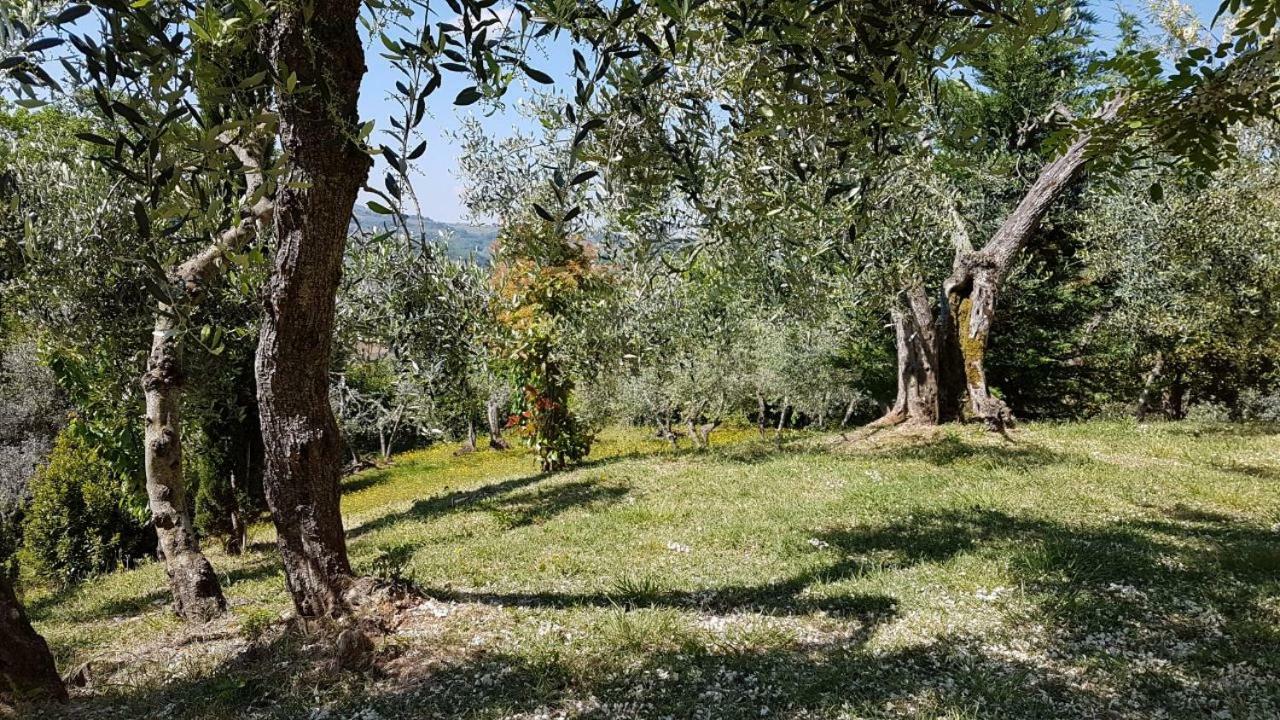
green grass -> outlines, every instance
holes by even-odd
[[[405,578],[422,596],[384,609],[388,625],[374,670],[356,674],[328,669],[321,637],[280,619],[290,608],[266,527],[255,528],[253,550],[238,559],[212,553],[233,607],[227,619],[204,628],[185,628],[167,614],[163,569],[155,563],[95,580],[68,594],[28,596],[33,616],[66,669],[88,662],[92,683],[65,712],[76,717],[349,717],[926,718],[1273,718],[1280,715],[1280,427],[1183,424],[1094,423],[1026,426],[1009,442],[966,427],[914,439],[892,431],[846,443],[837,436],[798,436],[779,450],[745,430],[720,432],[710,453],[672,452],[640,431],[608,431],[585,466],[557,475],[538,475],[525,451],[455,456],[445,447],[398,456],[395,466],[347,478],[343,506],[353,564],[362,573]]]

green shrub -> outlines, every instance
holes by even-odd
[[[213,537],[225,537],[233,533],[231,518],[236,509],[234,491],[219,471],[222,458],[212,456],[212,452],[184,452],[185,480],[189,493],[194,496],[193,512],[195,527],[202,538]]]
[[[22,540],[21,526],[23,515],[23,506],[19,504],[13,504],[8,506],[0,506],[0,575],[12,582],[16,581],[18,574],[18,563],[17,552]]]
[[[256,440],[257,424],[255,415],[250,426],[244,422],[212,424],[213,432],[206,428],[203,432],[189,434],[188,453],[183,454],[188,493],[194,497],[194,520],[197,531],[203,538],[220,538],[228,552],[238,553],[243,550],[246,526],[258,517],[265,505],[261,481],[262,463],[260,443]]]
[[[120,477],[95,449],[69,433],[60,434],[46,464],[37,471],[30,483],[31,499],[24,526],[24,558],[38,577],[62,587],[99,573],[112,570],[130,560],[154,549],[154,537],[124,507],[124,486]]]

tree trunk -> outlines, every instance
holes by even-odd
[[[1164,391],[1162,399],[1162,407],[1165,417],[1170,420],[1183,420],[1186,416],[1185,404],[1186,386],[1179,371],[1173,377],[1171,381]]]
[[[856,399],[851,399],[847,405],[840,424],[840,428],[842,429],[846,428],[851,421],[856,408]]]
[[[701,449],[708,449],[710,445],[709,439],[711,434],[719,425],[721,421],[717,419],[702,424],[690,423],[690,431],[697,445]]]
[[[992,431],[1002,431],[1014,421],[1012,413],[1005,403],[990,392],[985,371],[985,361],[992,323],[994,319],[997,292],[1004,275],[989,268],[982,268],[971,273],[966,285],[949,285],[947,292],[948,300],[948,312],[954,331],[954,336],[959,348],[970,411],[975,418],[981,421]]]
[[[1093,133],[1085,129],[1062,155],[1046,165],[1016,207],[1005,219],[984,247],[976,251],[958,244],[951,277],[944,284],[946,311],[950,319],[948,333],[955,340],[963,366],[963,375],[971,413],[993,430],[1001,431],[1014,420],[1006,404],[990,392],[985,371],[985,361],[1000,290],[1017,256],[1026,245],[1049,209],[1082,173],[1088,160],[1087,151]],[[1124,96],[1117,96],[1105,104],[1095,117],[1095,122],[1108,122],[1114,118],[1124,100]]]
[[[672,450],[679,450],[677,437],[672,428],[672,413],[670,409],[666,409],[665,413],[658,413],[657,420],[659,429],[658,433],[659,437],[666,440],[670,443]]]
[[[695,419],[691,417],[686,419],[686,424],[689,436],[694,444],[695,449],[703,449],[702,439],[698,431],[698,425]]]
[[[943,373],[940,360],[942,356],[941,333],[936,312],[922,285],[914,284],[902,294],[902,300],[890,312],[895,333],[896,351],[898,365],[897,376],[898,390],[894,405],[876,424],[881,425],[905,423],[935,425],[944,419],[941,386]]]
[[[758,419],[757,421],[760,438],[762,440],[766,439],[767,417],[768,406],[763,393],[757,393],[758,409]]]
[[[340,513],[339,485],[342,445],[327,393],[335,302],[349,220],[357,194],[366,179],[371,160],[357,141],[359,84],[366,70],[362,45],[356,26],[360,5],[359,0],[317,0],[306,4],[281,3],[267,31],[270,60],[283,77],[295,72],[300,88],[279,98],[279,138],[287,159],[276,202],[275,228],[278,243],[273,270],[265,291],[265,313],[256,361],[260,411],[265,451],[265,492],[275,525],[288,588],[300,617],[345,614],[343,595],[352,580]]]
[[[168,575],[175,613],[186,620],[206,622],[226,610],[226,603],[213,568],[202,552],[190,518],[183,475],[180,418],[180,396],[183,379],[176,333],[169,314],[157,314],[152,348],[143,382],[146,403],[145,446],[146,485],[151,513]]]
[[[1164,356],[1162,352],[1157,352],[1152,369],[1145,375],[1143,389],[1139,398],[1135,414],[1137,422],[1143,422],[1152,414],[1159,410],[1156,400],[1158,389],[1162,381],[1164,365]]]
[[[719,424],[720,420],[715,420],[705,423],[701,422],[704,411],[707,406],[707,402],[702,402],[693,410],[689,411],[686,421],[689,436],[697,449],[705,449],[709,447],[709,435]]]
[[[500,421],[499,409],[499,404],[495,399],[491,398],[486,402],[486,414],[489,436],[489,445],[491,449],[498,450],[507,450],[509,446],[502,436],[502,425]]]
[[[0,572],[0,696],[12,693],[16,698],[66,701],[68,696],[64,685],[57,672],[52,655],[46,642],[32,627],[21,604],[16,597],[7,577]]]
[[[783,432],[789,423],[791,417],[792,409],[790,402],[789,397],[784,397],[782,401],[782,406],[775,432],[775,445],[781,446]]]
[[[237,479],[238,475],[232,472],[231,481],[231,489],[234,500],[229,519],[230,531],[224,544],[224,550],[229,555],[237,556],[243,554],[247,541],[247,527],[240,504],[241,492],[241,483]]]
[[[144,460],[149,504],[168,576],[176,614],[187,620],[206,622],[224,611],[227,605],[212,567],[202,552],[191,521],[182,467],[181,396],[184,379],[181,361],[181,329],[178,324],[179,309],[162,302],[157,309],[147,370],[142,379],[146,406]],[[188,308],[197,306],[219,270],[219,264],[226,253],[244,246],[256,234],[257,226],[269,219],[274,208],[268,198],[257,198],[263,182],[261,159],[263,142],[250,136],[249,140],[223,137],[244,167],[245,201],[255,203],[244,209],[242,217],[212,243],[177,267],[170,278],[178,301]]]
[[[477,451],[477,432],[474,417],[468,417],[466,439],[461,447],[454,453],[457,455],[473,453]]]

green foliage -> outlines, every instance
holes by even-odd
[[[18,553],[22,544],[22,526],[24,519],[24,506],[20,504],[6,504],[0,506],[0,575],[11,583],[18,578],[19,560]]]
[[[500,382],[489,365],[487,339],[493,325],[484,270],[474,259],[450,257],[445,239],[412,234],[404,228],[354,236],[348,247],[338,307],[338,340],[332,393],[336,412],[354,456],[375,449],[386,460],[394,449],[437,439],[443,433],[458,438],[483,414],[485,401]]]
[[[23,111],[0,113],[0,128],[11,193],[10,203],[0,208],[0,255],[7,259],[0,295],[7,309],[28,326],[40,347],[40,361],[47,366],[78,418],[70,430],[99,453],[115,475],[128,481],[127,509],[138,518],[146,516],[142,432],[143,402],[139,378],[146,361],[155,306],[156,273],[163,285],[169,281],[157,267],[172,265],[206,238],[199,236],[140,237],[129,199],[108,170],[84,157],[89,144],[76,136],[99,128],[89,119],[71,110],[50,108],[34,113]],[[231,256],[222,271],[227,281],[209,289],[199,307],[183,309],[179,330],[186,336],[184,358],[186,375],[185,430],[197,432],[218,422],[228,426],[208,437],[223,436],[220,441],[184,454],[188,463],[218,465],[229,457],[243,458],[243,450],[223,446],[237,418],[252,417],[256,411],[251,363],[260,309],[257,293],[267,260],[263,245],[255,245]],[[94,267],[96,282],[85,282],[85,267]],[[156,256],[138,259],[143,250]],[[207,449],[211,458],[197,457]],[[212,473],[226,480],[226,472]]]
[[[1145,376],[1153,391],[1188,395],[1185,400],[1222,403],[1237,418],[1247,413],[1245,400],[1275,393],[1280,346],[1274,329],[1280,320],[1280,246],[1273,228],[1280,226],[1280,168],[1274,158],[1279,137],[1271,124],[1241,132],[1248,154],[1226,165],[1204,183],[1168,183],[1164,197],[1156,201],[1141,191],[1150,177],[1142,173],[1126,180],[1120,193],[1099,194],[1087,209],[1082,236],[1087,243],[1091,280],[1110,289],[1113,298],[1096,334],[1116,351],[1103,361],[1112,369],[1122,369],[1133,384]],[[1175,416],[1183,410],[1169,407]]]
[[[518,389],[518,426],[538,456],[543,471],[559,470],[585,457],[591,448],[592,431],[581,423],[570,408],[573,391],[572,360],[566,356],[564,339],[579,313],[608,288],[605,276],[593,265],[590,249],[580,240],[562,238],[541,224],[519,223],[504,228],[497,243],[497,263],[493,275],[495,318],[505,332],[496,341],[496,350]]]
[[[184,459],[184,469],[186,486],[194,492],[193,513],[193,520],[199,534],[204,537],[226,535],[231,531],[229,519],[235,507],[235,497],[228,484],[218,471],[216,462],[206,453],[192,453]],[[184,450],[188,450],[194,443],[188,443]]]
[[[126,564],[152,549],[154,538],[125,506],[122,478],[96,449],[69,430],[60,435],[48,460],[31,480],[31,500],[24,529],[24,553],[35,575],[55,585],[66,586]]]
[[[133,510],[144,512],[141,496],[143,472],[141,433],[142,398],[139,377],[148,340],[148,297],[143,266],[128,259],[136,254],[138,243],[125,201],[103,168],[85,159],[76,134],[94,128],[91,122],[69,111],[50,108],[37,112],[0,112],[0,134],[9,187],[7,203],[0,207],[0,244],[12,252],[0,294],[7,310],[27,326],[40,349],[40,360],[50,371],[78,417],[72,431],[94,446],[118,476],[130,479],[137,494]],[[94,282],[85,282],[85,268],[94,268]]]
[[[392,583],[398,583],[412,579],[410,565],[417,547],[410,543],[402,543],[379,548],[371,563],[372,571],[375,576]]]
[[[279,620],[279,615],[271,610],[263,608],[252,608],[244,610],[237,610],[242,635],[251,642],[256,642],[263,638]]]
[[[225,411],[225,415],[204,415],[203,426],[185,435],[184,468],[188,492],[194,496],[193,519],[198,532],[204,537],[220,537],[230,550],[239,550],[247,528],[266,508],[262,484],[263,452],[255,404],[233,395],[231,399],[223,398],[219,406]]]

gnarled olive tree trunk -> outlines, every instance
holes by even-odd
[[[960,417],[963,395],[968,397],[969,414],[999,432],[1014,420],[1008,406],[991,392],[986,378],[986,358],[999,292],[1019,252],[1025,247],[1048,210],[1083,172],[1093,132],[1084,130],[1063,154],[1045,166],[1021,200],[983,247],[975,251],[954,205],[951,210],[956,226],[953,272],[943,285],[942,300],[936,307],[919,284],[911,286],[891,313],[896,337],[898,364],[898,393],[894,407],[876,424],[887,424],[911,421],[929,425]],[[1093,120],[1102,124],[1114,118],[1125,98],[1120,95],[1104,105]]]
[[[1004,220],[990,240],[979,250],[958,249],[953,265],[952,275],[944,282],[945,307],[963,365],[963,376],[971,414],[993,430],[1002,431],[1013,419],[1012,413],[1003,401],[991,393],[986,376],[986,359],[999,293],[1017,256],[1026,245],[1050,208],[1082,173],[1088,159],[1086,152],[1094,134],[1086,130],[1079,135],[1064,153],[1043,167],[1036,179],[1015,208]],[[1113,119],[1124,98],[1118,97],[1105,104],[1095,119],[1103,122]]]
[[[914,284],[901,294],[890,313],[894,329],[897,360],[897,396],[893,406],[875,425],[907,423],[931,425],[942,421],[943,348],[941,342],[943,336],[935,310],[922,285]]]
[[[275,224],[278,246],[265,294],[265,312],[255,364],[265,453],[264,489],[276,528],[288,587],[299,615],[307,617],[345,613],[343,593],[352,581],[339,507],[341,440],[329,401],[329,367],[335,304],[349,219],[358,192],[366,179],[371,160],[358,142],[357,104],[360,82],[366,70],[362,45],[356,26],[360,0],[316,0],[305,7],[299,3],[280,3],[266,32],[270,60],[283,77],[296,72],[298,89],[279,98],[279,138],[288,158],[276,201]]]
[[[67,691],[56,670],[53,658],[46,642],[32,627],[5,574],[0,573],[0,697],[9,694],[25,699],[67,700]]]
[[[167,572],[176,614],[187,620],[205,622],[225,611],[226,603],[213,568],[201,550],[191,519],[182,466],[181,399],[184,376],[182,365],[181,331],[177,315],[198,305],[226,252],[243,247],[256,233],[257,225],[268,220],[272,210],[269,199],[256,199],[262,184],[261,157],[243,146],[232,145],[245,169],[247,202],[253,202],[241,219],[209,246],[175,269],[171,278],[178,308],[162,302],[157,309],[147,370],[142,378],[146,407],[144,442],[146,481],[149,505]]]

